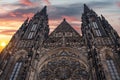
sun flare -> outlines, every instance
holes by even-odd
[[[6,45],[6,43],[5,42],[1,42],[0,46],[1,45],[3,47],[7,46]]]

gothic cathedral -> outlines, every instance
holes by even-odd
[[[73,28],[65,19],[58,26],[54,31],[49,34],[48,16],[47,13],[46,6],[40,11],[38,12],[30,19],[25,20],[21,27],[19,29],[13,36],[8,45],[3,50],[0,55],[0,80],[120,80],[120,38],[118,34],[112,27],[105,18],[103,15],[99,16],[91,9],[89,9],[84,3],[84,11],[82,15],[82,22],[81,27],[82,35],[81,35],[75,30]]]

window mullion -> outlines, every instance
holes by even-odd
[[[16,63],[13,70],[12,74],[10,78],[10,80],[13,80],[17,70],[19,63]]]

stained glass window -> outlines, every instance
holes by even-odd
[[[106,60],[108,68],[112,78],[112,80],[120,80],[120,78],[115,65],[114,62],[110,56],[109,58],[106,59],[108,60]]]
[[[10,78],[9,80],[16,80],[17,77],[22,64],[22,62],[17,62],[15,65]]]

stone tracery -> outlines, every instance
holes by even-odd
[[[69,58],[71,57],[66,57],[65,58],[65,54],[67,56],[67,53],[66,52],[63,52],[59,54],[64,54],[64,55],[60,55],[62,56],[57,58],[58,59],[53,59],[47,62],[47,64],[46,64],[42,67],[40,72],[38,76],[38,80],[88,80],[88,73],[84,64],[80,63],[77,59]]]

